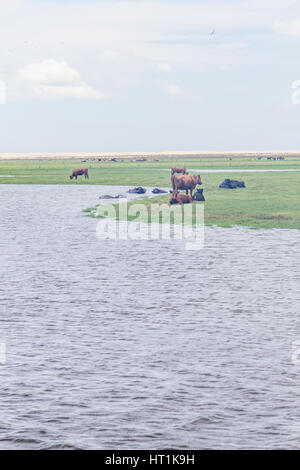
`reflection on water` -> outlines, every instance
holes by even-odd
[[[0,364],[0,448],[119,448],[134,449],[155,448],[298,448],[300,435],[299,386],[300,367],[291,362],[292,342],[299,340],[299,231],[206,228],[205,248],[197,253],[184,250],[184,241],[127,241],[99,240],[96,235],[96,220],[81,215],[80,210],[98,202],[98,195],[109,193],[109,188],[94,186],[52,186],[2,185],[0,189],[1,232],[0,341],[6,342],[6,364]],[[113,187],[115,192],[123,193],[122,188]]]

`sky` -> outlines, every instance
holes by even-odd
[[[300,150],[300,1],[294,0],[52,0],[0,0],[0,152],[111,152],[187,150]]]

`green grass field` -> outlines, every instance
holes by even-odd
[[[290,157],[283,161],[268,161],[264,158],[261,162],[254,158],[235,158],[230,161],[226,158],[173,159],[156,161],[137,162],[133,161],[103,162],[92,161],[82,162],[75,160],[20,160],[0,161],[0,175],[14,177],[0,177],[0,184],[54,184],[119,185],[161,187],[170,187],[170,173],[169,169],[173,166],[184,166],[193,173],[192,169],[199,169],[202,178],[205,198],[205,224],[226,227],[241,225],[253,228],[281,228],[300,229],[300,196],[299,187],[300,171],[281,172],[235,173],[201,173],[201,169],[230,170],[257,169],[300,170],[300,158]],[[244,180],[247,188],[233,190],[217,188],[225,178]],[[68,176],[74,168],[87,167],[89,171],[89,181],[80,176],[77,182],[70,180]],[[154,198],[144,198],[142,203],[163,202],[168,201],[169,196],[163,196]]]

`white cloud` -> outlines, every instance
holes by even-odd
[[[295,19],[284,21],[274,21],[273,26],[274,30],[278,33],[287,35],[292,36],[299,36],[300,34],[300,18],[295,18]]]
[[[34,83],[46,84],[57,83],[72,83],[76,82],[81,78],[78,72],[67,64],[65,61],[58,61],[51,59],[29,64],[23,68],[20,72],[21,78],[29,82]]]
[[[183,90],[176,84],[168,84],[166,88],[167,93],[173,95],[179,95],[183,94]]]
[[[109,62],[118,63],[122,61],[124,57],[124,56],[117,51],[112,49],[105,49],[100,55],[100,60]]]
[[[64,99],[74,99],[95,100],[104,99],[104,94],[83,82],[75,85],[38,85],[33,87],[32,89],[37,97],[41,99],[53,99],[57,100]]]
[[[166,72],[172,72],[172,66],[168,63],[161,63],[157,64],[157,66],[161,71]]]
[[[164,2],[146,1],[109,1],[89,2],[83,1],[69,2],[18,0],[19,7],[10,15],[10,21],[3,21],[0,30],[0,44],[9,44],[16,52],[16,56],[23,57],[28,55],[37,56],[42,51],[62,58],[86,60],[101,56],[104,60],[119,61],[124,57],[124,51],[129,50],[133,55],[144,56],[155,62],[163,64],[169,62],[170,52],[176,62],[191,60],[197,56],[195,49],[186,57],[189,48],[185,46],[188,39],[196,46],[205,45],[213,28],[216,32],[213,42],[224,40],[224,32],[232,34],[235,30],[239,35],[242,30],[269,28],[277,18],[285,18],[286,11],[290,11],[291,0],[232,0],[220,1],[216,0],[192,2],[188,0]]]
[[[101,1],[90,1],[78,0],[71,2],[63,1],[11,0],[15,7],[6,7],[5,20],[0,23],[0,63],[2,76],[8,83],[8,98],[13,94],[23,96],[18,90],[26,82],[29,88],[36,84],[35,90],[41,90],[40,85],[76,86],[66,93],[94,95],[85,88],[91,84],[97,89],[105,88],[110,96],[125,95],[136,82],[144,84],[155,69],[166,75],[180,71],[180,81],[184,83],[183,73],[193,73],[194,81],[200,71],[221,70],[243,64],[283,60],[267,53],[265,47],[256,47],[255,35],[269,35],[273,24],[275,30],[284,29],[285,19],[293,17],[294,0],[191,0],[157,1],[153,0]],[[170,85],[168,93],[176,95],[184,93],[179,87]],[[39,95],[62,94],[58,88],[50,90],[44,89]],[[189,85],[184,85],[184,92],[187,97]],[[213,38],[208,34],[215,29]],[[8,44],[10,52],[2,45]],[[170,81],[179,80],[175,75]],[[102,93],[94,89],[97,96]]]
[[[39,62],[29,64],[20,70],[20,78],[29,85],[29,93],[33,98],[46,99],[53,99],[57,100],[64,99],[81,99],[96,100],[104,98],[104,94],[100,91],[92,87],[80,79],[80,75],[78,71],[69,66],[67,62],[50,59]]]

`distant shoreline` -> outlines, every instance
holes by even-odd
[[[148,158],[171,158],[222,158],[226,157],[230,158],[245,158],[263,156],[287,156],[300,157],[300,150],[293,150],[281,151],[272,150],[270,151],[174,151],[152,152],[78,152],[28,153],[0,153],[0,160],[76,160],[86,158],[114,158],[125,159]]]

